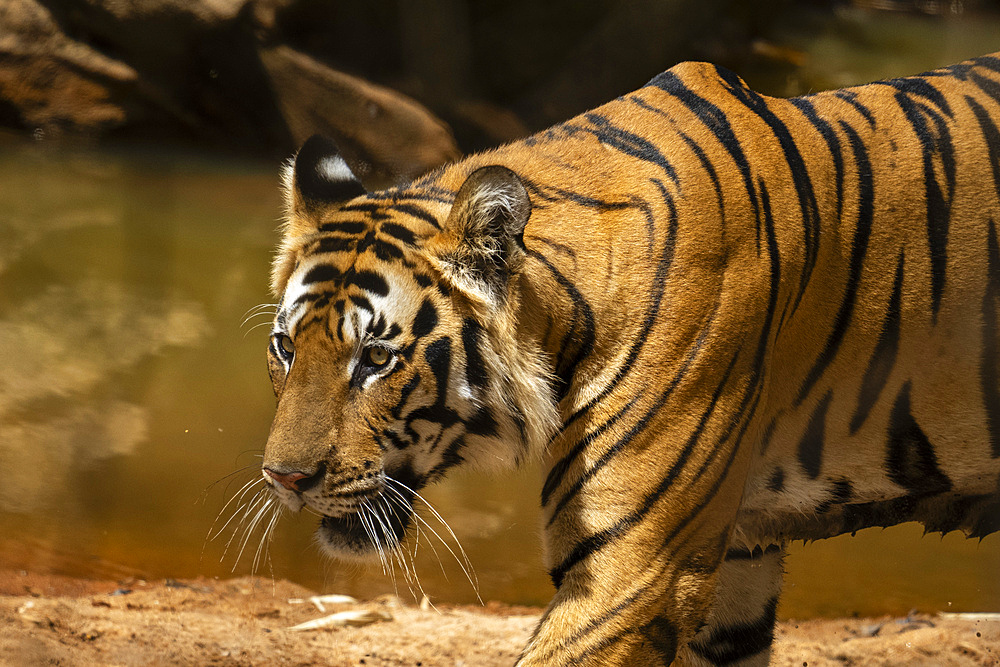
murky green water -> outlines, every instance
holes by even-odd
[[[6,147],[0,155],[0,565],[94,576],[219,576],[250,573],[287,577],[317,589],[367,596],[409,588],[400,572],[395,577],[323,560],[312,543],[313,516],[283,516],[265,550],[260,550],[262,526],[243,534],[254,513],[244,502],[225,503],[255,477],[274,406],[265,368],[266,317],[240,324],[250,308],[268,301],[267,278],[280,205],[276,166],[201,160],[177,155],[54,155],[33,147]],[[786,616],[904,613],[910,609],[1000,610],[1000,534],[978,543],[956,535],[920,538],[921,528],[911,525],[792,548],[781,612]],[[475,568],[482,598],[543,605],[552,592],[541,566],[537,508],[540,472],[528,470],[495,481],[476,476],[455,477],[427,494],[457,534]],[[422,540],[415,565],[423,588],[434,600],[473,601],[476,595],[457,561],[440,541]],[[873,71],[851,59],[858,55],[829,36],[813,41],[814,62],[842,59],[833,67],[855,72],[853,80],[921,69],[946,60],[895,62],[891,70]],[[977,23],[966,38],[935,41],[935,48],[968,48],[950,60],[988,51],[988,34]],[[235,515],[215,541],[206,537]]]

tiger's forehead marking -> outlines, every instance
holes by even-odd
[[[381,329],[376,312],[408,313],[408,304],[398,302],[404,292],[392,277],[396,272],[387,269],[397,264],[411,273],[414,268],[413,253],[419,249],[422,240],[440,228],[435,215],[422,204],[391,199],[387,201],[366,200],[341,207],[302,246],[299,259],[285,289],[277,321],[280,327],[289,332],[327,321],[338,338],[359,338],[373,329]],[[418,272],[412,276],[421,287],[426,286]],[[356,314],[345,318],[345,310],[350,304]],[[331,304],[337,312],[328,313]]]

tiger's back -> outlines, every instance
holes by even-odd
[[[547,564],[558,591],[523,657],[523,664],[626,664],[767,662],[780,583],[784,543],[917,519],[933,530],[961,529],[979,537],[1000,528],[1000,390],[997,377],[1000,249],[1000,59],[986,57],[923,75],[789,100],[761,97],[732,74],[706,64],[680,64],[635,92],[526,140],[470,158],[401,188],[368,195],[331,149],[308,143],[295,163],[290,193],[290,222],[275,272],[275,291],[283,296],[270,353],[279,408],[264,464],[266,475],[288,505],[318,508],[331,550],[365,551],[351,518],[365,514],[355,497],[378,499],[394,484],[415,492],[457,464],[493,467],[543,456],[549,469],[542,491]],[[364,538],[391,545],[405,534],[410,515],[396,504]]]

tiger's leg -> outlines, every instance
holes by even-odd
[[[562,520],[550,522],[546,529],[550,573],[558,589],[521,659],[520,665],[624,665],[635,666],[672,664],[682,649],[708,621],[716,582],[725,558],[738,503],[744,487],[743,466],[733,465],[721,478],[706,474],[691,477],[690,484],[678,484],[652,502],[653,494],[608,499],[606,488],[599,504],[595,493],[578,511],[556,515]],[[687,494],[694,494],[702,502],[690,512],[677,509]],[[724,450],[704,453],[710,458]]]
[[[730,665],[744,667],[768,665],[774,633],[775,615],[782,582],[784,547],[775,544],[763,549],[730,549],[720,569],[716,586],[715,599],[706,624],[681,654],[680,664],[702,667],[709,665]]]

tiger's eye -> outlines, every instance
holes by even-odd
[[[389,351],[381,347],[373,347],[368,349],[368,359],[371,364],[375,366],[384,366],[390,361],[390,355]]]
[[[286,358],[290,358],[294,356],[295,352],[294,344],[289,336],[280,333],[277,337],[277,343],[279,350]]]

